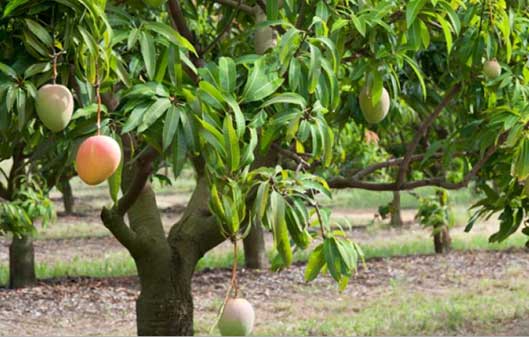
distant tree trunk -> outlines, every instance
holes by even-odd
[[[393,194],[393,200],[391,206],[391,223],[390,221],[391,226],[397,227],[401,227],[403,224],[403,222],[401,214],[401,205],[400,192],[398,191],[394,191]]]
[[[67,214],[72,214],[75,202],[75,199],[72,190],[70,182],[71,181],[67,178],[61,178],[60,185],[60,189],[62,193],[63,197],[63,203],[66,215]]]
[[[268,268],[269,264],[268,258],[266,253],[266,249],[264,237],[264,229],[260,226],[252,226],[252,227],[248,235],[243,242],[245,258],[245,267],[252,269],[264,269]],[[271,27],[267,26],[256,30],[255,39],[255,49],[257,54],[263,54],[270,48],[274,46],[276,42],[275,36],[275,32]],[[260,8],[256,15],[256,22],[259,23],[267,20],[266,12],[265,14]]]
[[[254,269],[264,269],[268,268],[269,264],[268,255],[267,257],[264,236],[264,232],[262,226],[252,226],[252,228],[247,236],[243,242],[245,257],[245,264],[247,268]]]
[[[16,288],[22,288],[34,285],[36,283],[33,241],[31,235],[23,235],[20,237],[14,235],[9,250],[9,264],[10,268],[9,279],[9,288],[15,289]]]
[[[435,253],[438,254],[444,254],[449,252],[451,248],[451,239],[448,226],[443,226],[440,228],[434,228],[434,243]]]

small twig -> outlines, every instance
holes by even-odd
[[[280,154],[293,160],[304,167],[305,168],[310,168],[311,164],[309,163],[297,153],[283,148],[275,143],[271,145],[273,149],[278,151]]]
[[[236,8],[239,7],[241,10],[249,14],[252,14],[252,16],[255,12],[255,8],[245,4],[241,4],[240,7],[239,6],[237,0],[212,0],[220,4],[233,7]]]
[[[240,10],[242,4],[242,0],[238,0],[238,4],[234,11],[231,15],[226,24],[221,31],[216,37],[205,49],[200,52],[202,56],[206,54],[221,40],[222,36],[228,32],[232,25],[234,20],[238,14]]]

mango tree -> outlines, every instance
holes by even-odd
[[[432,185],[454,190],[474,182],[488,197],[477,205],[476,217],[502,211],[502,225],[492,240],[501,240],[519,228],[528,203],[523,186],[529,175],[527,128],[528,105],[526,99],[529,90],[527,1],[389,0],[282,0],[196,0],[140,1],[71,0],[9,1],[4,5],[1,29],[10,33],[6,44],[16,52],[3,63],[9,66],[24,55],[34,64],[51,61],[60,52],[58,83],[68,84],[80,108],[61,137],[74,148],[88,135],[109,135],[121,144],[123,159],[108,182],[114,206],[102,209],[102,222],[129,251],[136,263],[142,290],[137,301],[138,334],[188,335],[193,333],[193,302],[190,283],[197,262],[205,253],[227,239],[235,245],[255,228],[263,228],[273,233],[275,253],[274,268],[286,268],[292,261],[292,250],[311,247],[305,278],[312,281],[321,271],[328,272],[343,288],[356,269],[362,250],[331,222],[330,212],[319,205],[321,197],[331,197],[330,188],[357,188],[378,191],[397,191]],[[197,184],[180,220],[165,233],[150,180],[160,167],[170,165],[176,177],[186,162],[191,162]],[[99,170],[106,161],[87,165],[82,154],[76,170]],[[376,148],[365,145],[366,130],[376,132],[379,138]],[[501,189],[494,193],[487,185],[494,180]],[[231,284],[237,295],[236,267]]]

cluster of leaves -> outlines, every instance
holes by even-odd
[[[0,204],[0,234],[11,233],[19,234],[20,233],[29,233],[35,231],[35,221],[40,220],[42,225],[45,226],[56,219],[53,203],[48,197],[46,191],[40,187],[47,184],[40,178],[35,176],[27,177],[22,176],[16,179],[18,187],[14,195],[12,201],[5,201]]]
[[[419,206],[417,211],[416,218],[422,226],[431,227],[433,235],[446,227],[450,227],[454,225],[454,215],[450,207],[447,191],[439,188],[433,196],[426,196],[426,197],[415,194],[419,201]]]

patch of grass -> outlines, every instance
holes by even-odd
[[[369,191],[357,189],[344,189],[333,191],[333,200],[322,200],[322,204],[328,207],[341,207],[358,209],[367,208],[373,208],[377,209],[380,206],[387,204],[393,200],[393,193],[389,192]],[[449,191],[449,200],[454,205],[467,205],[473,203],[481,197],[475,194],[470,188],[453,191]],[[418,208],[418,203],[417,198],[407,192],[401,192],[401,206],[403,209]],[[423,187],[413,191],[423,196],[430,196],[435,194],[435,187]]]
[[[52,264],[40,263],[36,263],[36,275],[38,279],[55,278],[70,276],[110,277],[136,275],[137,271],[133,260],[128,253],[124,252],[108,254],[105,258],[101,259],[88,260],[75,258],[71,261],[66,261]],[[8,265],[0,265],[0,284],[5,285],[8,280]]]
[[[78,259],[52,264],[36,263],[36,274],[39,279],[72,276],[106,277],[136,275],[136,268],[133,260],[128,253],[122,252],[108,254],[105,258],[90,260]],[[387,258],[399,256],[434,254],[432,241],[419,237],[410,239],[400,238],[390,241],[385,240],[373,241],[368,244],[361,245],[367,260],[374,258]],[[521,234],[514,235],[502,243],[489,244],[487,235],[481,234],[453,235],[453,250],[500,250],[525,247],[526,237]],[[197,264],[197,270],[202,270],[206,268],[228,268],[232,265],[233,251],[218,251],[214,250],[207,253]],[[311,250],[295,251],[293,258],[294,262],[302,262],[307,260]],[[8,266],[0,263],[0,284],[5,285],[8,279]],[[238,262],[240,266],[244,265],[244,255],[241,248],[238,254]],[[271,259],[275,252],[270,250],[268,254]]]
[[[61,223],[52,224],[44,228],[39,228],[36,233],[36,239],[42,240],[61,239],[84,238],[94,238],[111,236],[112,235],[109,230],[100,223],[92,223],[79,222],[75,223],[67,223],[69,224]]]
[[[254,334],[259,335],[461,335],[477,333],[484,335],[493,334],[503,328],[503,323],[529,314],[529,282],[519,278],[503,280],[484,280],[462,288],[444,289],[434,294],[417,292],[404,285],[396,285],[389,292],[369,302],[353,301],[344,298],[334,301],[311,301],[308,295],[306,307],[313,310],[300,310],[292,312],[289,320],[276,320],[274,324],[258,325]]]

